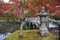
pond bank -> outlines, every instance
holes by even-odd
[[[17,31],[13,33],[3,40],[59,40],[59,36],[52,33],[51,32],[50,36],[46,37],[42,37],[38,34],[38,30],[23,30],[23,38],[20,38],[19,35],[19,31]]]

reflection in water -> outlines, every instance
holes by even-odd
[[[5,23],[0,22],[0,40],[2,40],[6,37],[13,32],[17,30],[19,30],[19,23],[16,22],[12,23],[11,22],[7,23],[3,22]]]
[[[12,33],[8,33],[6,34],[0,34],[0,40],[4,40],[4,38],[5,38],[10,34]]]
[[[52,32],[56,34],[59,34],[59,26],[57,24],[53,23],[49,23],[49,28],[48,28],[50,32]]]
[[[0,34],[3,34],[7,32],[14,32],[14,31],[19,29],[19,24],[17,23],[7,23],[3,22],[5,23],[0,23]]]

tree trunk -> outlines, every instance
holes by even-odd
[[[20,30],[20,35],[19,33],[20,37],[23,37],[23,27],[25,22],[25,18],[21,18],[20,21],[21,21]]]
[[[20,29],[20,37],[24,36],[23,35],[23,28],[24,22],[21,22]]]

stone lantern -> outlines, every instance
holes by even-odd
[[[47,17],[49,13],[47,13],[44,6],[41,8],[41,12],[38,14],[36,15],[40,17],[40,20],[41,24],[39,28],[39,34],[41,34],[41,36],[48,36],[50,34],[47,28],[48,23],[47,25],[48,21]]]

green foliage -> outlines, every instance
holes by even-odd
[[[0,20],[3,20],[5,18],[0,17]]]
[[[12,13],[14,10],[14,8],[12,6],[9,11],[10,12]]]
[[[51,15],[49,18],[56,20],[60,20],[60,17],[58,17]]]
[[[30,11],[32,12],[28,12],[26,15],[25,13],[25,17],[32,17],[32,16],[34,13],[34,11]]]
[[[38,30],[23,30],[23,38],[20,38],[19,35],[20,31],[17,31],[13,33],[6,38],[4,39],[7,40],[58,40],[59,38],[59,36],[52,33],[51,32],[50,36],[46,37],[42,37],[38,34]]]
[[[30,2],[35,5],[36,5],[36,4],[38,0],[31,0]]]
[[[26,3],[25,5],[24,3],[23,8],[27,9],[28,7]]]

